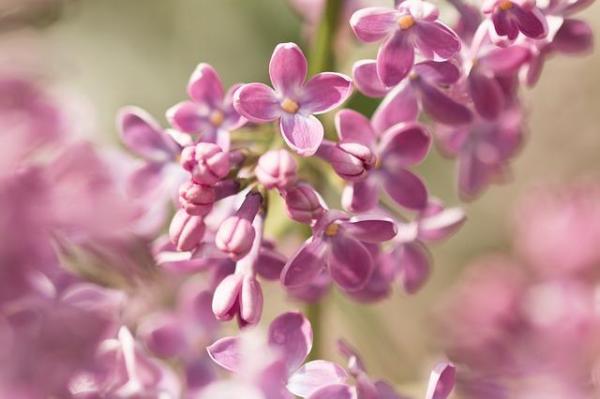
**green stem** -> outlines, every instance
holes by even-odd
[[[344,0],[327,0],[326,5],[309,53],[309,71],[311,75],[325,71],[333,71],[336,67],[334,40],[343,6]],[[314,337],[313,342],[313,347],[310,356],[311,359],[317,359],[322,356],[321,344],[323,303],[318,302],[307,305],[306,314],[311,323]]]

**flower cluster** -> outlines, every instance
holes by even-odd
[[[537,189],[524,198],[516,212],[515,256],[503,255],[490,256],[475,263],[446,299],[440,313],[443,340],[450,356],[461,370],[458,390],[467,398],[527,398],[532,397],[555,398],[588,398],[596,396],[599,390],[598,372],[600,320],[597,301],[599,252],[597,245],[599,222],[598,214],[600,193],[597,183],[579,182],[565,187],[546,187]]]
[[[529,1],[487,0],[479,10],[459,0],[450,1],[460,16],[452,28],[440,20],[437,6],[421,0],[404,0],[391,6],[362,8],[359,0],[338,12],[349,18],[336,18],[363,43],[379,43],[376,59],[357,60],[350,76],[330,71],[309,75],[309,61],[296,43],[277,44],[266,70],[272,83],[235,83],[227,91],[214,67],[202,62],[191,75],[185,100],[166,110],[167,129],[141,108],[129,106],[118,111],[117,126],[123,144],[134,156],[99,150],[68,135],[72,124],[63,105],[31,78],[0,77],[0,141],[7,156],[0,157],[0,203],[5,210],[0,217],[0,396],[21,399],[56,398],[212,398],[286,399],[296,396],[312,399],[403,399],[392,383],[371,377],[356,350],[342,340],[338,350],[348,361],[347,368],[323,359],[307,361],[319,320],[310,320],[298,312],[284,312],[269,324],[267,336],[261,335],[265,282],[275,282],[292,299],[315,307],[333,287],[354,301],[373,302],[387,298],[396,284],[411,295],[423,286],[433,267],[428,245],[450,238],[465,222],[466,213],[437,199],[417,170],[436,142],[442,153],[457,158],[459,197],[470,200],[504,176],[524,137],[523,112],[518,95],[519,84],[534,85],[549,55],[581,53],[590,50],[593,36],[587,24],[570,16],[590,2],[585,0],[553,0],[542,6]],[[543,277],[539,286],[518,273],[495,276],[478,287],[485,299],[488,288],[496,290],[491,316],[485,308],[487,302],[465,294],[476,315],[460,302],[453,314],[466,314],[458,330],[449,329],[449,352],[452,358],[473,368],[457,380],[477,397],[488,384],[503,384],[489,377],[513,364],[480,357],[479,352],[524,359],[517,372],[547,362],[574,365],[569,370],[585,370],[576,351],[560,350],[541,359],[522,356],[518,349],[538,340],[539,329],[553,329],[566,311],[574,320],[567,334],[547,335],[551,345],[572,345],[597,322],[590,313],[592,290],[581,278],[600,257],[594,247],[597,237],[594,202],[577,196],[567,204],[549,199],[549,209],[567,209],[561,216],[535,208],[526,213],[538,222],[519,226],[519,250]],[[456,369],[449,361],[434,366],[424,398],[445,399],[453,389]],[[566,307],[525,320],[521,301],[529,289],[528,310],[549,298]],[[382,98],[371,115],[353,104],[362,96]],[[238,335],[219,339],[223,322],[235,319],[242,330]],[[324,14],[318,18],[326,24],[335,7],[319,1],[305,3]],[[581,234],[576,251],[563,251],[564,235]],[[481,330],[480,340],[462,340],[461,329],[470,325]],[[223,378],[216,365],[232,372],[231,378]],[[313,64],[311,70],[329,69],[325,64]]]

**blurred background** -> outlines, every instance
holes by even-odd
[[[28,69],[40,73],[76,104],[74,108],[88,138],[107,146],[120,146],[114,123],[115,112],[123,105],[138,105],[148,110],[166,126],[164,110],[185,98],[185,86],[192,71],[198,62],[208,62],[218,70],[226,86],[238,81],[267,81],[267,64],[273,48],[279,42],[291,41],[306,43],[302,21],[285,0],[0,0],[0,69]],[[555,58],[548,62],[541,80],[534,89],[523,93],[529,117],[529,139],[513,167],[514,179],[505,185],[493,187],[472,204],[465,205],[469,220],[456,237],[434,249],[435,266],[431,281],[415,296],[402,295],[398,289],[388,300],[374,305],[357,305],[334,292],[325,305],[326,328],[319,339],[327,357],[336,358],[334,341],[341,335],[360,348],[373,375],[384,376],[397,382],[422,378],[439,353],[431,321],[431,314],[448,288],[459,278],[461,270],[469,261],[489,252],[510,251],[511,209],[520,195],[534,184],[569,181],[580,176],[598,176],[600,145],[600,57],[597,53],[580,58]],[[434,193],[449,204],[459,204],[455,193],[453,163],[434,154],[419,168]],[[579,15],[592,25],[597,41],[600,37],[600,4],[596,3]],[[352,62],[375,48],[355,50],[349,45],[340,61],[342,72],[348,73]],[[274,289],[266,294],[281,299],[281,308],[267,310],[267,320],[283,308],[291,307]]]

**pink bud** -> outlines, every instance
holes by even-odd
[[[295,181],[298,166],[296,161],[290,153],[284,149],[268,151],[260,157],[255,172],[260,183],[264,185],[267,189],[278,188],[283,189]]]
[[[184,210],[180,209],[175,215],[172,220],[169,229],[169,235],[172,242],[179,251],[190,251],[196,248],[200,243],[204,235],[205,227],[202,217],[190,215]]]
[[[286,210],[290,218],[301,223],[309,224],[320,217],[324,211],[324,209],[318,196],[314,189],[309,184],[303,183],[298,183],[298,184],[284,192],[284,198],[286,206]]]
[[[213,297],[212,308],[216,318],[220,320],[230,320],[237,315],[240,326],[252,325],[258,323],[262,315],[263,301],[262,289],[259,283],[254,276],[248,275],[241,273],[235,273],[226,277],[217,287]]]
[[[255,232],[251,222],[235,214],[224,221],[219,228],[215,237],[215,243],[218,248],[229,255],[232,259],[237,260],[245,256],[250,250],[255,237]]]
[[[229,160],[229,155],[223,151],[218,145],[211,143],[202,143],[184,148],[181,154],[181,166],[192,174],[192,178],[195,183],[213,186],[220,180],[224,178],[229,172],[230,167]]]
[[[231,216],[222,223],[217,232],[215,238],[215,245],[222,251],[228,254],[234,260],[240,259],[247,255],[251,248],[256,234],[252,222],[258,213],[262,200],[262,196],[256,192],[250,192],[247,196],[235,215]]]
[[[376,158],[370,148],[362,144],[354,142],[345,142],[337,144],[329,143],[324,142],[317,154],[323,159],[330,163],[337,174],[344,179],[350,181],[358,181],[362,179],[366,176],[368,170],[375,166]]]
[[[205,216],[210,212],[216,199],[215,188],[210,186],[196,184],[191,181],[189,181],[182,184],[179,190],[179,201],[181,206],[188,214],[198,216]]]

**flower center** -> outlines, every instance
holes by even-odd
[[[509,10],[513,7],[513,3],[511,1],[507,0],[504,0],[500,2],[499,7],[500,10],[505,11]]]
[[[399,27],[403,30],[406,30],[412,27],[416,22],[413,16],[409,15],[404,15],[398,19],[398,23]]]
[[[332,237],[337,235],[339,231],[339,224],[333,223],[332,223],[328,225],[325,231],[325,235],[329,237]]]
[[[292,113],[292,114],[297,112],[299,108],[299,106],[297,102],[289,98],[285,98],[281,103],[281,107],[284,111],[288,113]]]
[[[211,123],[212,124],[217,127],[219,127],[224,121],[224,115],[222,111],[218,110],[214,110],[210,115],[209,119]]]

